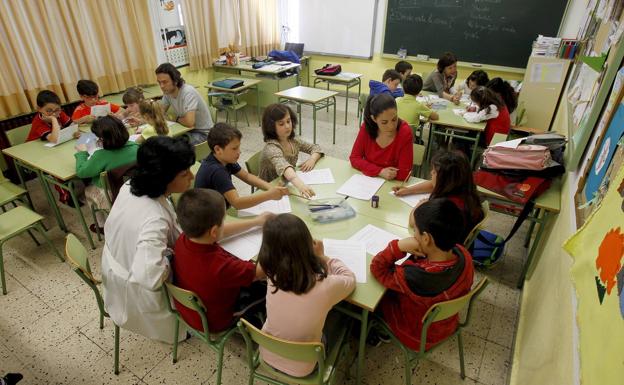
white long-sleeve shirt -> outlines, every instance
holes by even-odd
[[[466,121],[471,123],[475,123],[484,121],[498,117],[499,113],[498,108],[493,103],[489,107],[489,111],[488,113],[488,107],[476,112],[466,112],[463,116]]]

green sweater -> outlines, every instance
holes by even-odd
[[[104,187],[100,178],[100,173],[104,171],[108,171],[131,163],[136,162],[137,151],[139,146],[134,142],[128,141],[124,146],[118,149],[111,150],[105,149],[100,149],[94,152],[90,159],[87,151],[81,151],[74,154],[76,161],[76,173],[78,178],[92,178],[91,182],[100,188]]]

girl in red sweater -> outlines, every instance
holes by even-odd
[[[511,126],[511,121],[508,109],[505,104],[495,92],[486,87],[481,86],[474,89],[470,95],[472,101],[477,107],[477,112],[466,112],[463,116],[466,121],[475,123],[487,120],[484,134],[485,136],[485,141],[479,144],[488,146],[495,133],[508,134]]]
[[[413,162],[412,131],[409,125],[404,121],[399,119],[397,113],[397,106],[394,98],[390,94],[384,93],[368,97],[364,111],[364,121],[353,146],[350,158],[351,165],[365,175],[374,177],[378,176],[388,180],[404,180],[412,170]]]

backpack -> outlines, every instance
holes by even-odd
[[[504,251],[504,245],[505,243],[503,238],[495,234],[482,229],[468,249],[472,256],[474,265],[481,267],[490,268],[499,261]]]
[[[276,61],[286,61],[294,63],[300,63],[300,60],[298,55],[292,51],[278,50],[273,50],[269,52],[267,56],[271,57],[272,58]]]
[[[338,75],[341,71],[341,65],[335,64],[326,64],[326,65],[319,69],[314,70],[315,74],[319,75],[328,76],[333,76]]]

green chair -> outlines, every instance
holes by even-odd
[[[168,282],[165,282],[164,289],[168,297],[170,296],[184,306],[196,312],[201,319],[203,330],[198,330],[193,328],[187,324],[192,334],[198,337],[217,353],[218,357],[217,368],[217,378],[216,385],[220,385],[221,381],[223,361],[223,352],[225,344],[231,335],[237,330],[236,325],[222,332],[215,334],[210,333],[206,314],[207,310],[200,299],[194,292],[180,288]],[[174,330],[173,359],[174,365],[177,361],[177,357],[178,337],[180,320],[184,321],[178,311],[168,301],[169,310],[176,315]]]
[[[209,105],[216,108],[215,123],[217,122],[218,112],[222,111],[226,113],[226,122],[230,122],[230,113],[234,113],[234,126],[237,127],[239,110],[242,110],[248,126],[250,126],[247,113],[245,109],[247,102],[239,100],[239,96],[245,93],[245,92],[237,94],[225,92],[209,92],[208,95]]]
[[[412,365],[419,359],[423,358],[432,350],[438,347],[444,342],[456,335],[457,336],[460,364],[460,377],[465,380],[465,374],[463,344],[461,330],[469,324],[473,302],[487,285],[487,277],[484,277],[468,294],[454,299],[438,303],[429,308],[423,317],[422,322],[423,322],[420,347],[418,351],[412,350],[401,343],[388,326],[382,319],[376,316],[372,318],[369,324],[369,330],[373,327],[379,328],[385,332],[398,347],[402,350],[405,360],[405,384],[410,385],[411,381]],[[455,315],[460,313],[467,305],[468,309],[464,321],[460,321],[457,329],[449,336],[432,347],[428,350],[425,349],[428,329],[433,322],[444,320]]]
[[[495,132],[489,144],[489,146],[492,146],[501,142],[504,142],[508,140],[508,134],[496,133]]]
[[[489,203],[488,201],[483,201],[481,204],[483,213],[484,215],[481,221],[477,223],[467,236],[463,244],[465,248],[469,248],[475,240],[480,231],[482,230],[488,217],[490,212]]]
[[[248,159],[245,163],[248,172],[253,175],[258,176],[259,175],[262,150],[257,152]],[[251,192],[253,193],[255,189],[254,186],[251,186]]]
[[[5,242],[24,232],[28,232],[38,247],[40,244],[29,230],[37,230],[44,238],[52,250],[62,262],[64,260],[47,236],[42,225],[43,217],[28,208],[22,206],[18,206],[8,211],[0,214],[0,280],[2,284],[2,289],[3,295],[7,294],[3,260],[2,248]]]
[[[363,113],[369,94],[361,93],[358,100],[358,109],[359,121],[359,125],[360,127],[363,121]]]
[[[104,317],[109,317],[109,315],[105,310],[102,296],[97,286],[101,282],[93,276],[88,259],[88,251],[73,233],[69,233],[66,238],[65,251],[67,261],[76,273],[94,292],[100,313],[100,329],[104,328]],[[115,343],[114,350],[114,373],[119,375],[119,342],[120,328],[115,323],[114,338]]]
[[[426,151],[426,147],[423,145],[417,144],[413,144],[413,175],[418,176],[420,176],[420,174],[424,159]]]
[[[194,149],[196,157],[196,161],[200,162],[208,156],[211,152],[207,141],[194,145]]]
[[[7,179],[1,172],[0,174],[0,206],[5,213],[6,211],[5,206],[10,203],[17,207],[16,202],[20,202],[32,208],[32,202],[27,190],[19,186],[14,184]]]
[[[343,349],[348,343],[348,327],[343,327],[330,351],[326,352],[324,344],[320,342],[293,342],[274,337],[258,329],[244,319],[239,319],[238,327],[246,343],[248,364],[250,369],[249,385],[253,385],[255,378],[276,385],[285,385],[294,383],[301,384],[330,384],[336,373],[337,362]],[[312,373],[304,377],[295,377],[275,369],[265,362],[259,354],[258,350],[253,349],[254,342],[264,349],[292,360],[317,363]]]
[[[6,131],[6,135],[10,146],[14,146],[20,144],[25,143],[32,126],[31,123],[23,126],[17,127],[8,131]]]

